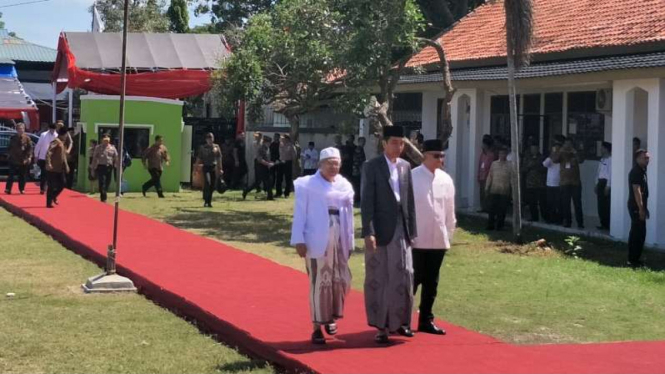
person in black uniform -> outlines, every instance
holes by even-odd
[[[263,188],[267,194],[267,200],[274,200],[272,190],[271,169],[273,169],[275,164],[270,161],[271,157],[270,145],[272,140],[269,136],[264,136],[263,143],[257,152],[256,163],[258,178],[256,178],[253,184],[244,189],[242,196],[244,200],[249,192],[258,187],[258,185],[263,184]]]
[[[218,176],[223,174],[222,152],[220,146],[214,143],[214,135],[208,132],[205,136],[205,144],[201,145],[198,150],[196,164],[203,164],[204,186],[203,193],[204,207],[212,207],[212,199],[215,183],[216,185]]]
[[[269,146],[270,156],[270,160],[273,164],[278,165],[280,164],[280,152],[279,152],[281,141],[281,135],[275,132],[272,142]],[[277,175],[278,167],[271,167],[269,171],[271,186],[270,184],[271,189],[276,187]]]
[[[646,235],[646,220],[649,219],[649,212],[647,208],[647,204],[649,193],[647,175],[647,167],[649,163],[650,155],[645,149],[640,149],[635,152],[635,163],[629,175],[629,193],[628,208],[631,219],[631,226],[628,246],[629,250],[628,257],[628,265],[634,268],[642,266],[643,264],[640,259],[644,246]]]

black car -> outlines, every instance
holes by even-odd
[[[8,148],[11,137],[17,133],[15,131],[7,130],[0,130],[0,175],[4,176],[8,175],[9,168],[8,161]],[[30,133],[26,133],[32,141],[34,148],[39,140],[39,136]],[[32,178],[34,177],[31,172],[28,177]]]

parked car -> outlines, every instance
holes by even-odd
[[[9,171],[8,158],[8,150],[9,142],[12,136],[16,134],[16,132],[12,130],[0,130],[0,175],[7,176]],[[39,136],[34,134],[26,133],[32,141],[34,147],[39,140]],[[33,171],[33,167],[31,165],[30,169],[29,178],[36,179],[40,176],[35,174]]]

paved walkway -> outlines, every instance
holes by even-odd
[[[374,331],[366,325],[362,293],[354,291],[349,295],[345,319],[339,322],[340,334],[325,347],[312,346],[309,342],[310,328],[307,295],[308,280],[305,274],[223,244],[139,215],[123,211],[120,215],[118,269],[121,274],[130,277],[144,294],[173,311],[194,319],[201,325],[217,333],[221,340],[246,352],[291,370],[325,373],[560,373],[662,373],[665,368],[665,342],[643,342],[575,345],[516,346],[440,321],[450,334],[444,337],[419,334],[413,339],[395,338],[394,344],[381,348],[373,342]],[[74,192],[65,191],[60,198],[60,205],[53,209],[46,209],[44,198],[31,183],[26,195],[0,195],[0,205],[31,223],[72,250],[101,264],[111,237],[112,207]]]

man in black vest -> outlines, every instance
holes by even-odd
[[[646,236],[646,220],[649,219],[649,212],[647,208],[647,204],[649,193],[647,175],[647,167],[649,163],[650,155],[645,149],[640,149],[635,152],[635,163],[629,175],[629,193],[628,208],[631,219],[631,227],[629,237],[629,244],[628,265],[634,268],[644,265],[640,260]]]

